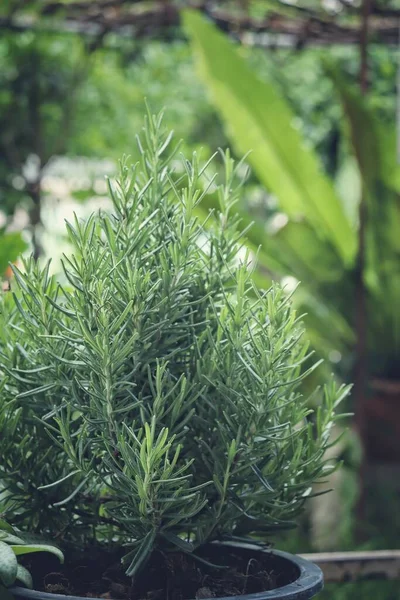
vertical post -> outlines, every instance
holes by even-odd
[[[366,431],[365,400],[367,388],[368,371],[367,364],[367,314],[365,280],[364,282],[365,265],[367,206],[366,190],[364,184],[362,184],[359,213],[358,249],[355,276],[355,319],[356,341],[356,359],[354,379],[355,383],[355,422],[362,445],[365,451]],[[368,53],[369,19],[371,11],[372,0],[363,0],[361,11],[360,46],[360,60],[359,83],[361,91],[365,95],[368,89]],[[365,456],[363,456],[359,474],[360,496],[358,506],[358,517],[361,522],[365,516],[365,496],[364,492],[365,476]]]
[[[397,126],[397,163],[400,164],[400,17],[397,22],[398,26],[398,46],[397,51],[398,49],[397,60],[397,79],[396,83],[397,105],[397,112],[396,116]]]
[[[359,82],[362,93],[366,95],[368,88],[368,49],[369,27],[369,19],[372,6],[372,0],[363,0],[361,8],[361,17],[360,40],[360,69]]]
[[[32,206],[29,213],[30,219],[30,226],[32,233],[32,250],[34,258],[37,259],[42,255],[42,247],[40,241],[40,232],[39,230],[42,224],[41,213],[41,202],[42,198],[41,181],[40,171],[37,179],[36,179],[28,184],[28,191],[32,201]]]

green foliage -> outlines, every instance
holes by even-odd
[[[5,272],[9,263],[15,261],[20,254],[26,249],[26,244],[22,238],[20,233],[12,232],[7,233],[0,230],[0,281]]]
[[[5,213],[12,213],[17,203],[26,202],[30,195],[30,185],[37,182],[41,170],[48,162],[52,156],[66,152],[70,135],[73,129],[76,91],[85,75],[87,67],[82,43],[77,40],[72,44],[66,39],[30,33],[16,35],[4,34],[0,43],[0,151],[2,159],[0,163],[0,206]],[[37,161],[32,163],[32,157]]]
[[[195,11],[185,11],[185,23],[199,58],[201,73],[213,92],[214,101],[227,125],[228,130],[241,153],[251,151],[248,159],[258,177],[279,199],[280,207],[292,218],[302,214],[319,233],[319,237],[333,243],[339,257],[346,263],[353,259],[356,247],[356,237],[346,217],[340,200],[336,195],[332,184],[322,171],[316,156],[304,144],[299,133],[292,125],[293,116],[284,99],[278,95],[274,86],[260,80],[248,67],[246,63],[218,30]]]
[[[76,126],[69,144],[69,152],[76,155],[107,157],[118,160],[121,150],[133,155],[135,160],[139,157],[134,141],[134,135],[142,125],[143,104],[145,97],[155,112],[162,110],[168,97],[168,120],[178,139],[184,137],[185,149],[192,151],[201,145],[213,148],[225,145],[225,138],[215,110],[204,95],[201,83],[196,74],[188,44],[181,41],[172,41],[168,43],[155,42],[125,47],[105,47],[97,51],[92,60],[92,68],[79,92],[79,102],[74,115]]]
[[[335,177],[340,169],[343,156],[342,141],[342,110],[331,78],[327,74],[323,64],[326,58],[340,65],[341,71],[348,73],[352,81],[358,81],[359,67],[359,50],[358,46],[339,45],[327,47],[306,46],[299,52],[291,48],[267,51],[263,48],[241,47],[240,52],[247,60],[252,69],[261,79],[273,84],[281,95],[288,101],[295,116],[294,123],[308,145],[315,149],[322,161],[327,172]],[[369,101],[379,120],[392,125],[396,109],[396,71],[395,48],[377,44],[369,46],[369,79],[371,83],[368,93]],[[348,201],[348,192],[343,198],[347,207]]]
[[[395,132],[386,124],[380,122],[366,99],[362,97],[356,86],[348,84],[336,68],[330,66],[328,70],[340,97],[347,120],[350,139],[358,167],[363,192],[367,205],[365,282],[368,294],[369,346],[372,360],[380,371],[390,376],[397,376],[400,359],[400,324],[396,308],[400,303],[400,278],[398,266],[400,258],[400,243],[398,233],[400,226],[400,210],[399,193],[400,169],[396,161],[396,141]]]
[[[29,32],[5,33],[0,41],[0,210],[8,216],[14,215],[17,208],[28,212],[31,221],[35,250],[40,254],[42,227],[40,217],[55,198],[51,190],[45,202],[48,183],[51,179],[52,158],[62,156],[106,158],[116,162],[121,152],[134,153],[133,160],[139,157],[135,147],[134,134],[141,126],[144,96],[156,109],[161,109],[168,97],[171,125],[179,137],[184,135],[186,148],[195,149],[204,138],[204,129],[208,132],[207,143],[213,146],[224,145],[224,137],[214,110],[202,93],[201,87],[194,70],[188,44],[183,42],[140,44],[136,41],[106,36],[99,48],[93,49],[88,38],[70,33],[56,32],[39,27]],[[83,177],[73,197],[82,201],[96,196],[89,177]],[[76,173],[69,169],[60,176],[66,178],[67,188],[72,181],[77,181]]]
[[[122,160],[118,181],[109,185],[115,214],[95,214],[86,221],[66,224],[74,254],[64,258],[64,283],[49,276],[49,265],[41,269],[33,259],[25,260],[23,272],[15,267],[14,308],[8,297],[3,300],[2,317],[9,327],[2,335],[0,367],[4,374],[0,424],[5,434],[0,441],[0,453],[8,458],[0,467],[0,479],[5,488],[5,501],[21,523],[52,534],[61,528],[65,538],[81,541],[114,539],[129,548],[123,563],[132,577],[143,565],[154,548],[194,552],[201,544],[217,539],[269,534],[292,526],[315,482],[329,475],[335,467],[324,458],[337,405],[348,391],[329,382],[321,393],[319,409],[312,416],[308,399],[299,391],[299,384],[317,365],[304,369],[310,357],[301,326],[288,297],[278,285],[260,292],[253,283],[249,252],[244,252],[238,219],[232,215],[242,183],[229,153],[223,155],[225,170],[222,184],[206,178],[207,163],[201,167],[195,154],[190,162],[183,157],[177,173],[177,144],[170,151],[171,134],[164,133],[160,117],[149,116],[143,135],[138,143],[142,160],[131,168]],[[217,194],[220,207],[201,220],[196,213],[209,191]]]
[[[341,201],[334,190],[334,185],[319,169],[317,158],[294,127],[295,116],[265,76],[263,81],[253,73],[240,54],[214,26],[192,11],[185,12],[185,23],[199,61],[200,71],[211,92],[233,142],[242,151],[252,149],[249,160],[260,180],[277,198],[279,208],[289,216],[284,224],[268,237],[261,226],[249,231],[249,239],[255,246],[260,245],[263,264],[279,276],[291,276],[301,281],[303,286],[296,298],[298,305],[307,315],[305,322],[312,343],[327,356],[333,349],[349,357],[354,347],[356,260],[359,194],[354,198],[344,189],[345,197]],[[395,160],[395,135],[388,125],[379,121],[374,110],[355,87],[348,85],[335,69],[331,67],[325,70],[339,95],[348,124],[350,146],[355,158],[345,163],[361,182],[358,192],[364,191],[368,206],[366,269],[364,274],[368,307],[368,348],[370,359],[370,373],[387,377],[395,376],[399,368],[400,331],[396,307],[400,300],[400,283],[398,269],[400,254],[398,231],[400,226],[399,183],[399,169]],[[344,169],[341,190],[347,186]]]
[[[5,592],[4,587],[10,587],[17,581],[22,582],[27,588],[32,588],[32,578],[28,570],[22,565],[18,563],[18,557],[33,553],[42,552],[48,552],[54,554],[62,563],[64,559],[62,552],[55,546],[36,542],[32,543],[30,536],[16,530],[3,519],[0,517],[0,590],[2,599]]]

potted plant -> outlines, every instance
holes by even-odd
[[[23,271],[14,267],[14,290],[3,296],[1,346],[2,393],[1,398],[0,478],[4,510],[19,528],[57,539],[65,552],[65,566],[44,565],[37,557],[30,563],[35,591],[12,587],[14,597],[40,599],[88,597],[139,599],[171,598],[176,599],[254,595],[258,598],[311,598],[323,585],[319,568],[296,557],[270,549],[266,542],[274,532],[292,527],[315,483],[336,467],[324,458],[337,405],[348,391],[329,382],[322,393],[318,409],[312,414],[298,384],[314,367],[303,369],[309,357],[301,326],[287,295],[278,285],[261,292],[253,283],[249,252],[245,252],[238,220],[232,213],[242,184],[229,153],[223,154],[225,173],[221,185],[213,177],[205,184],[209,163],[201,167],[196,156],[176,167],[178,146],[170,150],[172,134],[165,135],[160,117],[148,116],[140,144],[141,161],[131,168],[122,160],[119,179],[109,186],[114,214],[98,213],[85,222],[76,219],[66,227],[74,252],[63,260],[63,278],[59,282],[33,259],[25,260]],[[201,199],[209,192],[218,194],[220,210],[201,216]]]

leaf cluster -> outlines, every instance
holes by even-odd
[[[32,578],[30,573],[27,568],[18,563],[18,557],[33,553],[42,552],[48,552],[54,554],[62,563],[64,559],[63,553],[54,545],[49,545],[32,541],[27,535],[16,530],[7,522],[3,519],[0,519],[0,592],[4,593],[4,587],[10,587],[17,581],[22,582],[27,588],[32,588]]]
[[[17,285],[12,300],[4,298],[1,315],[8,328],[1,334],[0,366],[3,376],[0,453],[7,458],[0,466],[4,502],[20,522],[77,542],[110,541],[128,546],[124,562],[129,575],[134,576],[155,549],[191,551],[212,540],[265,534],[292,526],[314,484],[335,468],[324,459],[337,406],[348,390],[329,383],[321,393],[320,408],[311,416],[308,400],[299,389],[299,383],[315,367],[305,368],[310,356],[300,322],[286,293],[277,286],[260,292],[252,281],[253,258],[244,249],[238,219],[232,214],[240,192],[242,164],[235,166],[228,152],[223,155],[224,177],[207,179],[209,162],[202,166],[195,154],[191,161],[179,157],[177,144],[170,150],[172,135],[164,132],[161,116],[148,115],[143,134],[138,140],[141,161],[131,168],[126,160],[121,161],[119,180],[108,184],[115,212],[94,214],[85,223],[77,219],[66,225],[73,252],[63,260],[63,277],[58,281],[49,275],[49,264],[42,268],[32,259],[25,260],[24,269],[13,268]],[[205,214],[201,204],[208,192],[217,195],[219,209]]]
[[[310,132],[299,129],[299,114],[293,112],[286,99],[300,93],[309,107],[311,96],[297,83],[282,95],[275,77],[256,61],[252,69],[244,57],[218,29],[195,11],[188,9],[184,11],[184,23],[198,61],[200,75],[211,92],[232,144],[242,153],[253,149],[248,159],[258,179],[274,197],[278,208],[286,217],[270,222],[271,235],[267,237],[261,222],[249,232],[249,241],[260,246],[260,263],[283,278],[289,276],[303,283],[296,297],[296,305],[306,314],[305,324],[314,348],[329,359],[335,355],[344,356],[338,368],[344,378],[351,368],[356,352],[356,325],[359,308],[355,300],[359,277],[358,263],[359,207],[362,196],[367,214],[365,221],[365,265],[363,269],[363,285],[368,317],[364,326],[368,377],[396,379],[400,363],[399,327],[396,307],[400,300],[400,282],[398,267],[400,254],[398,232],[400,225],[399,197],[400,171],[396,161],[396,139],[394,123],[386,122],[377,106],[377,99],[363,97],[353,79],[343,76],[345,54],[334,55],[342,57],[339,63],[327,57],[314,72],[319,81],[318,87],[307,81],[307,86],[329,95],[329,104],[336,103],[335,111],[344,131],[336,131],[334,144],[338,169],[336,180],[323,171],[319,155],[310,148]],[[323,113],[326,127],[328,106],[324,106]],[[294,61],[296,74],[301,67]],[[311,101],[313,115],[318,112]],[[279,73],[286,72],[279,63]]]

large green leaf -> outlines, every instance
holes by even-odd
[[[400,278],[399,273],[400,253],[400,184],[400,169],[396,160],[396,141],[394,133],[387,124],[381,123],[366,99],[361,94],[357,86],[347,82],[340,71],[332,65],[327,65],[327,71],[333,80],[341,101],[348,125],[349,135],[357,162],[367,210],[366,221],[366,261],[365,280],[368,291],[368,322],[372,353],[382,361],[382,356],[387,356],[391,361],[400,356],[400,320],[398,308],[400,304]]]
[[[17,576],[16,578],[24,584],[26,588],[32,589],[33,585],[32,577],[30,573],[26,568],[21,565],[18,565],[17,572]]]
[[[228,133],[240,153],[251,151],[248,161],[260,180],[278,198],[281,209],[292,217],[304,216],[316,232],[315,246],[321,237],[331,241],[344,263],[349,264],[353,261],[356,249],[356,235],[347,218],[340,200],[336,194],[332,183],[324,173],[316,156],[306,145],[293,125],[293,113],[271,84],[260,80],[250,69],[245,61],[227,38],[197,12],[186,9],[183,14],[185,28],[191,39],[199,61],[200,73],[212,92],[215,104],[219,110],[228,129]]]
[[[388,126],[381,124],[367,101],[361,94],[357,86],[346,82],[341,73],[333,67],[329,67],[328,72],[332,78],[339,94],[348,123],[350,137],[359,170],[368,207],[367,224],[367,231],[369,270],[381,271],[387,261],[400,258],[395,253],[400,251],[400,204],[398,191],[399,167],[396,163],[396,149],[395,138]],[[373,274],[369,273],[370,279]]]
[[[0,583],[2,583],[7,587],[11,586],[14,582],[16,578],[17,574],[17,570],[18,566],[17,561],[15,554],[10,546],[4,542],[0,541]]]
[[[396,136],[393,127],[380,123],[373,110],[354,84],[347,83],[341,73],[335,68],[331,66],[327,70],[334,82],[344,109],[344,113],[348,120],[350,138],[369,205],[370,216],[369,221],[376,237],[379,233],[379,226],[380,222],[385,226],[380,229],[382,236],[378,244],[380,246],[389,240],[396,248],[400,249],[400,239],[398,233],[400,225],[400,204],[399,200],[400,184],[400,167],[397,163],[396,152]]]
[[[63,553],[57,547],[52,545],[36,544],[27,544],[25,545],[12,545],[11,547],[16,556],[40,552],[46,552],[54,554],[59,559],[62,564],[64,560]]]

